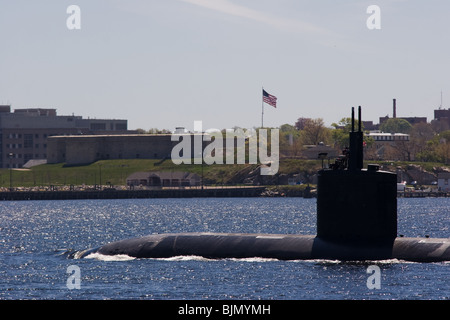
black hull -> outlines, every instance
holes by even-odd
[[[182,233],[178,234],[162,234],[152,235],[109,243],[98,248],[80,252],[76,257],[83,258],[94,252],[104,255],[126,255],[137,258],[167,258],[177,256],[199,256],[212,259],[241,258],[259,257],[286,260],[333,259],[347,261],[357,261],[395,259],[420,262],[435,262],[450,261],[450,239],[442,238],[397,238],[390,243],[380,244],[356,244],[330,242],[311,235],[256,234],[198,233]]]

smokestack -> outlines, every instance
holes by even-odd
[[[396,99],[393,99],[393,117],[395,120],[396,116]]]

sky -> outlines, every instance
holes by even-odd
[[[264,126],[275,127],[288,123],[293,125],[298,118],[322,118],[327,126],[351,115],[351,107],[362,106],[363,120],[378,122],[380,116],[392,115],[392,99],[397,99],[397,117],[419,116],[433,120],[433,110],[441,106],[450,108],[450,34],[449,29],[450,1],[446,0],[275,0],[40,0],[0,0],[0,104],[11,104],[11,108],[56,108],[59,115],[79,115],[85,118],[114,119],[128,119],[128,129],[155,128],[172,130],[180,126],[192,131],[195,121],[202,121],[203,129],[250,128],[261,126],[261,113],[264,108]],[[369,29],[366,22],[374,16],[366,11],[371,4],[380,7],[378,23],[381,29]],[[67,20],[73,22],[73,12],[66,13],[70,4],[79,6],[80,29],[68,29]],[[262,88],[277,98],[277,109],[262,103]]]

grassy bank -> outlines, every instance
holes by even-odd
[[[32,167],[31,169],[15,169],[11,171],[7,169],[0,170],[0,186],[6,188],[10,187],[10,174],[13,187],[28,187],[58,185],[93,185],[98,184],[125,185],[127,176],[138,171],[184,171],[196,173],[201,176],[203,170],[204,184],[239,184],[258,165],[203,165],[178,165],[174,165],[171,160],[164,161],[148,159],[133,159],[131,160],[104,160],[82,166],[66,166],[62,164],[49,164]],[[278,174],[301,174],[306,177],[314,175],[321,167],[321,161],[315,160],[281,159]],[[387,170],[393,170],[397,167],[406,168],[411,162],[377,162]],[[413,162],[413,164],[421,165],[426,170],[432,171],[433,167],[446,167],[441,163],[421,163]]]
[[[10,175],[12,175],[12,187],[26,187],[60,185],[93,185],[98,184],[125,185],[127,177],[134,172],[143,171],[185,171],[195,173],[201,176],[203,175],[205,184],[239,184],[240,177],[259,166],[247,164],[243,165],[200,165],[174,165],[171,160],[164,161],[149,159],[134,159],[130,160],[103,160],[88,165],[78,166],[66,166],[62,163],[58,164],[48,164],[36,166],[29,169],[0,169],[0,187],[8,188],[10,185]],[[306,171],[316,171],[320,166],[319,161],[281,160],[280,165],[279,174]]]
[[[159,160],[143,159],[137,159],[133,160],[105,160],[82,166],[66,166],[62,163],[58,164],[49,164],[32,167],[31,169],[14,169],[11,171],[7,169],[0,170],[0,187],[10,187],[10,175],[12,175],[12,187],[25,187],[59,185],[93,185],[98,184],[125,185],[127,177],[134,172],[143,171],[186,171],[195,173],[202,175],[202,165],[174,165],[169,159],[161,164]],[[230,178],[237,172],[242,169],[242,166],[234,165],[211,166],[203,165],[203,175],[208,183],[227,183]]]

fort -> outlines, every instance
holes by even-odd
[[[47,147],[47,163],[51,164],[58,163],[66,163],[66,165],[80,165],[92,163],[99,160],[120,159],[172,159],[174,164],[203,164],[223,164],[224,156],[227,164],[235,164],[235,150],[236,152],[236,163],[241,164],[245,163],[246,154],[248,154],[249,163],[256,164],[258,159],[264,166],[261,171],[261,175],[272,175],[278,172],[279,164],[278,129],[272,129],[270,133],[271,150],[268,156],[267,129],[260,129],[258,133],[248,136],[248,132],[239,129],[234,131],[227,131],[224,138],[220,131],[205,133],[161,134],[84,135],[54,136],[48,138]],[[245,145],[246,139],[249,146],[247,151]]]
[[[77,165],[88,164],[99,160],[118,159],[159,159],[170,158],[172,148],[176,143],[171,141],[171,134],[154,135],[144,134],[126,134],[124,135],[84,135],[62,136],[53,136],[48,138],[47,149],[47,163],[59,163],[63,162],[69,165]]]

